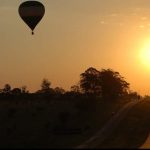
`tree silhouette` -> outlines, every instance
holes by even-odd
[[[22,93],[20,88],[15,88],[11,90],[11,93],[14,95],[21,95]]]
[[[5,84],[3,90],[2,89],[3,93],[8,94],[10,94],[11,90],[11,86],[9,84]]]
[[[142,96],[135,91],[129,91],[129,92],[128,96],[133,99],[140,99],[141,97]]]
[[[81,91],[80,86],[78,85],[75,85],[71,86],[71,91],[75,93],[80,93]]]
[[[21,93],[26,94],[24,93],[29,93],[29,91],[28,91],[26,86],[22,86],[21,89]]]
[[[80,80],[80,86],[82,90],[84,93],[93,94],[100,94],[101,92],[100,76],[100,72],[94,68],[93,67],[89,67],[91,68],[88,68],[85,72],[80,75],[81,79]]]
[[[41,84],[41,92],[46,93],[50,91],[50,87],[51,83],[48,79],[43,79],[42,83]]]
[[[127,83],[124,79],[119,73],[120,72],[116,72],[110,69],[102,69],[102,71],[100,73],[101,84],[102,92],[102,97],[107,99],[108,98],[116,98],[123,95],[128,92],[129,87],[129,83]]]
[[[65,92],[65,90],[64,89],[60,87],[56,87],[54,90],[56,94],[64,94]]]
[[[109,99],[111,98],[116,99],[116,98],[125,94],[128,93],[129,85],[119,73],[120,72],[116,72],[110,69],[103,69],[100,71],[99,71],[92,67],[89,67],[85,72],[80,75],[81,76],[80,85],[81,88],[84,93],[87,93],[101,96],[105,99]]]

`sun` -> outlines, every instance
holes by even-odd
[[[139,55],[141,63],[146,67],[150,69],[150,41],[146,43],[140,51]]]

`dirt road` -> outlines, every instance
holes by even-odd
[[[145,142],[140,148],[141,149],[150,149],[150,134],[149,136]]]
[[[114,130],[118,125],[119,123],[124,117],[132,107],[136,105],[139,101],[134,101],[136,100],[132,101],[128,103],[122,108],[120,108],[122,109],[118,111],[118,113],[113,116],[104,126],[98,133],[82,144],[75,148],[97,148],[97,146],[101,144]]]

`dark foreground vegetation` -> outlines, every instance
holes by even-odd
[[[51,83],[47,79],[43,79],[40,90],[36,91],[35,93],[31,93],[27,90],[26,86],[19,88],[13,88],[7,83],[0,91],[0,148],[71,148],[77,146],[86,140],[93,135],[111,118],[112,114],[116,113],[123,105],[130,101],[135,99],[139,99],[141,97],[135,92],[130,92],[129,85],[119,73],[114,71],[110,69],[103,69],[99,71],[91,67],[81,74],[79,84],[72,86],[70,91],[66,91],[59,87],[54,88],[54,89],[50,87]]]

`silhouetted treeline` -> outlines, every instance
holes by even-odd
[[[137,92],[131,92],[129,88],[129,83],[121,76],[119,72],[116,72],[111,69],[106,69],[98,70],[92,67],[91,67],[80,74],[80,78],[79,82],[75,85],[71,86],[70,90],[66,91],[62,87],[51,88],[51,82],[47,79],[43,79],[40,86],[40,89],[33,93],[30,92],[26,86],[18,87],[13,87],[9,84],[5,84],[3,88],[1,88],[0,93],[0,118],[1,122],[0,131],[0,148],[59,148],[74,147],[77,143],[79,144],[92,136],[112,117],[112,113],[117,113],[118,110],[132,99],[137,99],[139,96]]]
[[[78,83],[78,84],[71,86],[70,90],[66,91],[62,88],[61,87],[51,88],[51,82],[47,79],[43,79],[41,84],[41,88],[35,92],[31,94],[29,90],[27,90],[27,86],[23,86],[19,88],[18,87],[12,88],[10,84],[5,84],[3,88],[1,89],[0,90],[0,99],[42,99],[40,98],[49,99],[54,98],[58,99],[63,98],[75,98],[83,96],[90,97],[99,97],[106,100],[107,99],[117,99],[121,97],[128,96],[134,97],[138,97],[140,95],[136,92],[131,92],[129,87],[129,83],[121,76],[119,72],[114,71],[111,69],[101,69],[100,71],[92,67],[90,67],[84,72],[80,74],[80,79]]]

